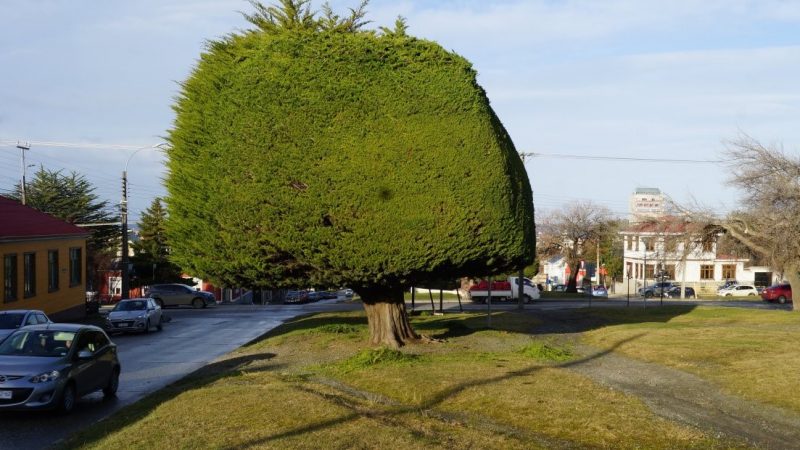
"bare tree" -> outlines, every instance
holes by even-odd
[[[567,206],[560,210],[550,213],[543,218],[541,223],[537,223],[537,228],[540,232],[537,238],[537,248],[540,257],[563,256],[571,269],[570,276],[567,286],[567,292],[577,292],[576,281],[581,260],[592,257],[596,244],[606,236],[611,230],[612,215],[609,209],[601,205],[597,205],[590,201],[582,201]]]
[[[765,146],[747,135],[730,144],[726,152],[731,161],[732,175],[729,183],[743,192],[742,208],[729,214],[719,225],[727,231],[729,235],[763,257],[775,268],[782,271],[785,278],[795,290],[800,290],[800,199],[800,156],[786,154],[781,146]],[[799,310],[795,302],[792,309]]]

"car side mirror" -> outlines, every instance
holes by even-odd
[[[93,356],[92,352],[91,352],[87,350],[82,350],[78,352],[78,359],[81,360],[87,360],[92,358]]]

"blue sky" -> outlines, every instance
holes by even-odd
[[[411,35],[434,40],[471,60],[494,107],[520,151],[543,154],[526,161],[538,211],[557,208],[577,200],[592,200],[622,215],[627,212],[628,197],[636,187],[657,187],[680,202],[696,201],[721,211],[735,207],[737,193],[725,184],[730,169],[723,164],[626,162],[547,156],[572,155],[718,160],[726,143],[743,133],[792,153],[800,152],[800,2],[772,0],[645,1],[641,0],[577,1],[370,1],[368,27],[391,26],[398,15],[407,17]],[[180,82],[190,73],[206,41],[248,26],[239,12],[251,10],[244,0],[2,0],[0,10],[0,193],[8,191],[19,179],[21,168],[17,141],[93,144],[83,147],[34,145],[27,154],[28,164],[84,173],[96,185],[99,196],[117,205],[120,197],[120,173],[136,148],[159,144],[174,120],[171,106]],[[156,195],[163,195],[163,155],[148,148],[129,159],[130,199],[133,222]],[[338,12],[358,4],[357,0],[330,2]]]

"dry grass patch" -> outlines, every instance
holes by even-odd
[[[571,348],[527,334],[539,323],[528,314],[504,312],[493,317],[494,329],[486,329],[484,315],[423,316],[413,318],[416,329],[443,342],[410,346],[398,351],[380,348],[367,348],[366,321],[362,313],[322,314],[297,319],[272,331],[262,339],[230,355],[230,359],[132,405],[69,441],[65,448],[215,448],[482,448],[511,449],[595,447],[616,448],[712,448],[727,445],[698,431],[657,418],[639,400],[608,389],[558,366],[573,359]]]
[[[629,356],[687,371],[714,382],[733,394],[800,412],[800,399],[793,384],[787,382],[792,374],[800,373],[800,349],[795,342],[800,333],[800,314],[782,311],[713,307],[701,307],[686,310],[686,314],[675,315],[673,309],[665,307],[646,310],[597,310],[590,313],[607,319],[611,325],[587,332],[585,336],[586,343],[603,348],[612,348],[618,343],[629,340],[614,350]],[[662,320],[665,315],[674,316],[668,320]],[[646,331],[636,339],[629,339]]]

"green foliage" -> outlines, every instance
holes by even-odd
[[[119,217],[110,211],[108,202],[99,200],[98,196],[94,193],[95,187],[82,175],[76,172],[65,174],[60,170],[50,171],[41,166],[30,181],[26,182],[26,205],[73,224],[97,224],[119,222]],[[118,247],[120,235],[120,227],[113,225],[93,226],[85,228],[92,234],[87,243],[90,259],[99,253],[114,253]],[[21,186],[17,184],[11,198],[21,200]]]
[[[163,282],[180,280],[181,272],[179,267],[169,261],[169,249],[166,234],[166,224],[167,212],[162,203],[160,198],[155,198],[147,210],[143,212],[138,223],[139,229],[139,240],[133,243],[134,256],[132,260],[137,275],[136,284],[148,284],[158,281]]]
[[[397,33],[387,35],[357,30],[342,32],[317,26],[297,26],[307,22],[307,2],[290,2],[292,8],[260,11],[260,28],[210,43],[175,104],[176,122],[169,136],[167,196],[169,215],[167,229],[174,261],[190,273],[225,284],[261,287],[286,287],[303,284],[398,288],[431,280],[506,270],[533,261],[534,233],[531,187],[512,141],[491,108],[469,62],[434,43]]]
[[[378,365],[385,365],[408,364],[419,360],[421,358],[416,355],[403,353],[403,352],[385,347],[361,350],[357,354],[350,358],[337,364],[337,370],[344,372],[349,372],[364,369]]]
[[[518,352],[527,357],[539,360],[557,362],[562,362],[567,361],[573,358],[573,353],[568,349],[558,347],[548,344],[540,342],[534,342],[520,349]]]

